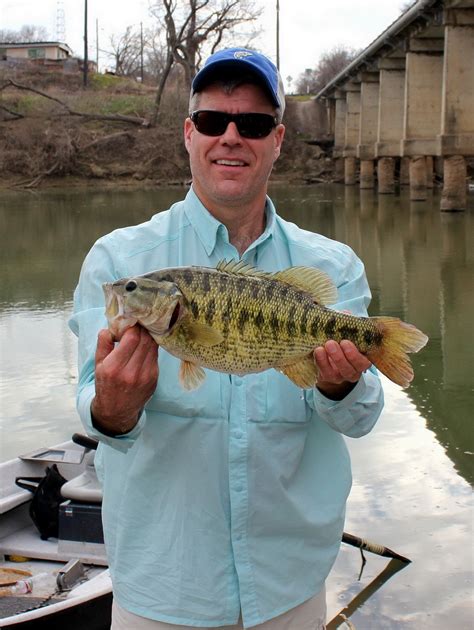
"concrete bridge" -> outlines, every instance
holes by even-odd
[[[467,159],[474,157],[474,0],[418,0],[314,97],[326,103],[329,129],[334,138],[334,154],[337,172],[346,185],[356,185],[358,169],[361,189],[377,187],[380,194],[393,193],[397,177],[401,185],[409,185],[411,200],[424,200],[436,174],[443,182],[441,211],[464,210],[467,204]]]

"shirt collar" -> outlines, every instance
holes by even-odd
[[[185,211],[187,218],[196,232],[200,241],[203,245],[208,256],[212,254],[216,246],[219,236],[228,241],[228,235],[227,228],[223,224],[210,214],[191,187],[186,196]],[[271,200],[267,195],[265,208],[266,218],[266,226],[264,232],[260,236],[248,249],[253,249],[268,239],[272,237],[276,222],[275,220],[276,210]]]

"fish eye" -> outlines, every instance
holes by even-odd
[[[131,292],[135,290],[136,289],[138,285],[136,281],[132,280],[129,280],[125,286],[125,290],[128,292]]]

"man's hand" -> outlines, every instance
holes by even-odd
[[[125,331],[118,345],[115,346],[113,337],[109,330],[104,329],[99,332],[95,361],[95,371],[96,393],[91,405],[94,425],[105,433],[116,434],[129,432],[136,425],[141,410],[152,395],[156,387],[158,376],[158,346],[146,330],[140,326],[135,326]]]
[[[319,376],[316,385],[319,390],[327,397],[334,400],[340,400],[346,396],[355,386],[364,371],[371,367],[371,363],[364,355],[359,352],[354,344],[347,340],[342,340],[340,344],[332,340],[328,340],[324,346],[315,348],[314,353],[315,362],[319,370]]]

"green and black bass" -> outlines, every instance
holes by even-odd
[[[279,370],[301,388],[313,387],[317,379],[317,368],[313,359],[313,349],[331,339],[338,341],[349,339],[387,377],[404,388],[413,380],[413,369],[406,353],[419,351],[429,338],[412,325],[392,317],[359,317],[329,309],[326,305],[337,302],[337,289],[325,273],[309,267],[293,267],[274,273],[260,271],[242,262],[223,260],[214,268],[193,266],[163,269],[135,277],[125,278],[103,286],[106,299],[106,314],[111,332],[119,339],[127,328],[138,323],[147,329],[159,345],[181,360],[179,379],[182,386],[189,390],[198,387],[206,377],[203,367],[240,375],[259,372],[271,368]]]

